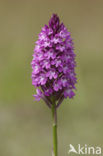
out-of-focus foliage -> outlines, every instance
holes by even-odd
[[[35,90],[32,86],[31,81],[31,68],[30,63],[32,59],[34,44],[37,39],[37,36],[44,24],[47,23],[52,13],[58,13],[61,19],[71,32],[75,45],[75,52],[77,55],[77,72],[78,78],[77,91],[74,100],[65,100],[58,111],[58,126],[59,148],[59,156],[67,155],[68,148],[70,143],[75,145],[80,143],[82,145],[87,144],[95,146],[102,146],[103,144],[103,94],[103,44],[103,0],[98,0],[92,1],[88,0],[84,1],[80,0],[77,1],[73,0],[59,0],[55,1],[41,0],[24,0],[20,1],[12,0],[1,0],[0,3],[0,143],[0,156],[26,156],[43,155],[41,156],[51,155],[52,138],[51,113],[43,101],[35,102],[32,96]]]

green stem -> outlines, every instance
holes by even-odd
[[[58,155],[57,152],[57,113],[55,101],[53,101],[52,108],[52,112],[53,126],[53,156],[57,156]]]

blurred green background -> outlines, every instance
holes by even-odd
[[[37,102],[34,101],[33,95],[35,91],[31,81],[31,67],[30,63],[32,59],[33,50],[37,36],[44,24],[47,24],[49,19],[53,13],[57,13],[66,26],[70,31],[74,40],[77,65],[76,69],[78,80],[76,95],[73,100],[65,100],[62,104],[58,111],[58,128],[59,150],[59,156],[67,156],[70,143],[77,147],[77,144],[85,145],[84,144],[95,146],[103,146],[103,0],[97,0],[92,1],[88,0],[55,0],[36,0],[1,0],[0,3],[0,156],[51,156],[52,138],[52,131],[51,112],[47,107],[43,101]]]

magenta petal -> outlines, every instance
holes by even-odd
[[[34,96],[36,101],[40,101],[41,97],[40,97],[37,95],[32,95]]]

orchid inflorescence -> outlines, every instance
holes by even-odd
[[[68,97],[71,98],[75,95],[74,90],[76,89],[75,86],[76,81],[75,66],[76,66],[74,48],[72,39],[70,33],[64,25],[63,23],[60,23],[59,17],[55,14],[53,14],[50,20],[48,25],[45,25],[42,29],[36,42],[36,45],[34,49],[33,59],[31,64],[32,66],[32,84],[37,88],[36,90],[37,94],[35,95],[34,96],[36,100],[38,100],[43,99],[50,108],[52,105],[52,100],[54,97],[56,104],[57,107],[62,103],[63,99]]]

